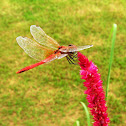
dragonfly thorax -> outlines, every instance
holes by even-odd
[[[62,46],[59,46],[58,50],[62,48]]]

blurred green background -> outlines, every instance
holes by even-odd
[[[107,78],[111,44],[110,33],[113,23],[118,24],[116,42],[113,63],[111,73],[110,87],[108,97],[108,113],[111,120],[110,126],[126,126],[126,75],[126,35],[126,0],[103,0],[105,1],[98,0],[92,1],[94,0],[1,0],[0,3],[0,125],[3,126],[54,126],[74,126],[76,119],[80,121],[81,126],[87,126],[86,119],[86,115],[80,102],[82,101],[87,104],[86,96],[84,93],[85,88],[79,74],[80,67],[77,65],[70,65],[65,58],[60,60],[56,60],[50,63],[42,65],[21,74],[16,74],[16,71],[26,66],[36,63],[36,61],[28,56],[19,46],[16,41],[16,37],[21,36],[26,36],[29,38],[33,39],[30,33],[29,29],[31,25],[38,25],[50,36],[62,45],[74,44],[75,45],[82,45],[93,44],[94,47],[86,50],[80,51],[97,65],[103,81],[104,91],[106,88],[106,82]]]

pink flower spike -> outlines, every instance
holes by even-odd
[[[98,69],[96,65],[91,61],[89,62],[88,58],[79,52],[78,53],[78,57],[79,63],[77,64],[79,64],[81,68],[80,74],[82,77],[80,78],[85,80],[84,85],[88,89],[83,93],[87,94],[87,99],[89,103],[88,107],[90,108],[90,111],[93,116],[94,121],[93,125],[96,126],[108,126],[109,121],[110,122],[107,111],[106,103],[105,98],[105,94],[103,90],[102,82],[100,77],[102,76],[98,73]]]

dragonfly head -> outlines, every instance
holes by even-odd
[[[73,52],[77,51],[77,49],[75,45],[69,44],[71,45],[65,46],[60,46],[62,47],[58,50],[61,51],[62,53],[66,53]]]

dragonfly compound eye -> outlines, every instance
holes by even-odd
[[[67,46],[74,46],[71,44],[69,45]]]

